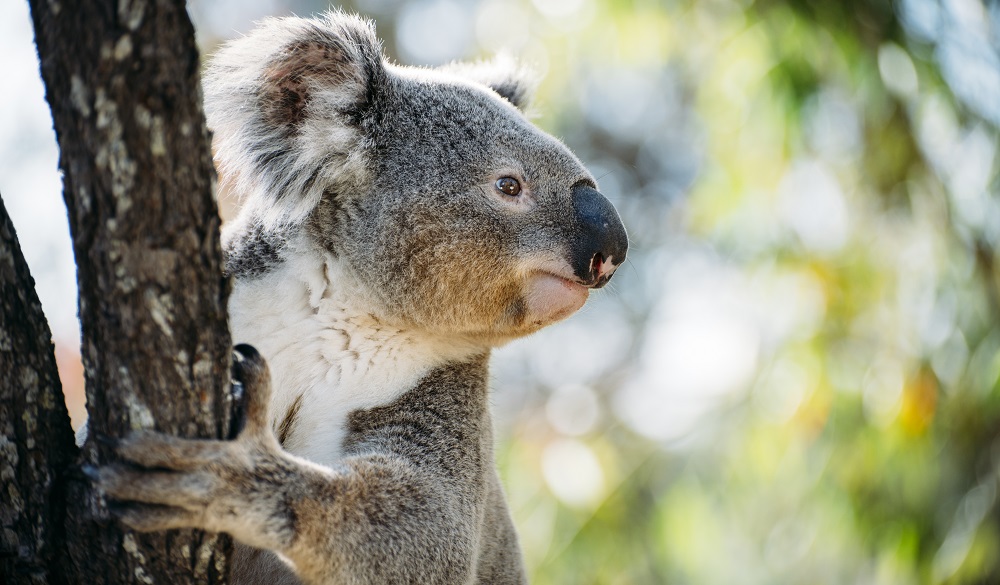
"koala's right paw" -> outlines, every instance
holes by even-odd
[[[242,386],[243,394],[238,405],[243,410],[235,415],[241,430],[235,440],[224,441],[183,439],[160,433],[144,431],[133,433],[117,442],[115,452],[125,462],[104,466],[94,473],[96,483],[109,502],[109,508],[126,526],[141,531],[153,531],[177,528],[193,528],[229,532],[244,542],[275,549],[285,544],[287,515],[280,491],[269,481],[275,477],[293,477],[296,468],[281,451],[267,423],[267,406],[270,395],[269,372],[263,359],[251,346],[236,346],[232,376]]]
[[[138,531],[151,531],[189,527],[207,529],[206,510],[224,491],[229,464],[238,456],[235,442],[189,440],[149,431],[135,432],[116,442],[115,452],[123,462],[103,466],[92,475],[108,502],[108,508],[127,526]]]

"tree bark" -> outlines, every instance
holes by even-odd
[[[83,463],[105,464],[112,455],[96,436],[118,437],[133,429],[150,428],[187,437],[223,438],[228,428],[230,342],[226,314],[228,285],[223,276],[214,172],[201,103],[198,52],[182,0],[94,0],[88,1],[30,0],[43,77],[60,147],[60,162],[78,272],[79,299],[90,436],[80,455]],[[73,583],[226,583],[229,539],[191,531],[144,535],[124,531],[107,513],[85,482],[67,482],[66,541],[59,557]],[[31,489],[31,478],[17,476],[21,489]]]
[[[63,521],[65,517],[67,470],[77,454],[59,380],[50,332],[6,209],[0,199],[0,491],[0,498],[4,503],[0,510],[0,569],[4,583],[56,584],[65,582],[57,561],[64,546]]]

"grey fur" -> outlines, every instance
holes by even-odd
[[[237,231],[234,237],[228,239],[225,246],[226,268],[226,273],[236,278],[253,278],[268,273],[272,267],[281,262],[282,252],[287,244],[285,237],[279,232],[268,230],[259,224],[251,224],[245,229]]]
[[[233,564],[235,583],[315,583],[514,584],[526,581],[515,533],[495,468],[487,382],[490,349],[569,315],[586,299],[587,289],[602,286],[626,257],[626,236],[616,213],[596,192],[594,179],[563,144],[530,124],[522,113],[531,83],[518,68],[501,61],[431,70],[402,67],[386,63],[370,24],[340,12],[318,20],[274,19],[219,52],[206,76],[206,109],[216,136],[218,165],[246,199],[240,215],[226,230],[227,268],[236,281],[230,307],[235,330],[262,348],[282,385],[271,395],[271,372],[256,350],[244,345],[235,369],[248,394],[246,426],[235,441],[187,441],[150,432],[123,440],[118,453],[133,465],[105,467],[99,483],[109,498],[122,502],[122,521],[139,531],[191,526],[231,533],[241,544]],[[315,453],[319,436],[342,438],[318,451],[322,466],[291,453]],[[496,185],[502,176],[516,179],[519,192],[511,196]],[[351,405],[348,412],[324,412],[338,400]],[[292,280],[292,294],[274,292]]]

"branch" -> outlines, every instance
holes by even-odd
[[[63,543],[63,527],[65,499],[65,472],[77,453],[59,379],[50,332],[13,227],[0,199],[0,491],[0,581],[14,583],[61,583],[59,558]]]

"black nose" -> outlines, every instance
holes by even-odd
[[[573,205],[575,214],[576,228],[571,238],[571,262],[575,275],[584,283],[596,289],[607,283],[615,269],[625,260],[628,246],[628,238],[623,224],[613,205],[600,193],[589,185],[581,184],[573,188]]]

